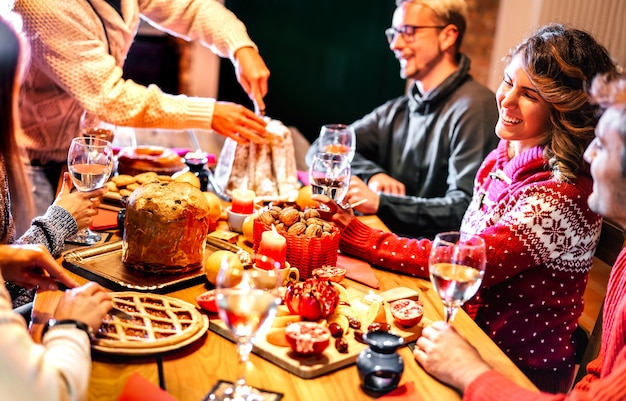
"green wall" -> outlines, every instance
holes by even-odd
[[[349,123],[369,112],[378,105],[403,93],[405,82],[400,79],[398,62],[389,49],[383,32],[390,24],[395,4],[393,0],[319,0],[315,1],[295,0],[227,0],[226,4],[246,25],[251,38],[256,42],[264,59],[270,70],[269,92],[265,99],[267,115],[297,127],[311,141],[318,135],[320,126],[326,123]],[[219,99],[236,101],[251,107],[251,103],[236,82],[232,66],[228,60],[222,60],[220,79]]]

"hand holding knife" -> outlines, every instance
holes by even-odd
[[[115,316],[121,319],[128,320],[133,320],[133,316],[127,312],[115,307],[112,307],[107,313],[112,316]],[[71,288],[70,288],[63,283],[58,280],[55,280],[56,284],[57,284],[58,290],[62,291],[71,290]]]

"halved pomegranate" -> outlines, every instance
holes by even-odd
[[[201,294],[196,297],[196,301],[201,308],[209,312],[214,313],[218,313],[218,308],[216,298],[216,290],[210,290]]]
[[[406,327],[411,327],[416,325],[422,320],[423,314],[423,305],[420,301],[416,301],[411,299],[401,299],[390,303],[390,310],[395,321],[400,325]]]
[[[328,280],[339,283],[344,279],[347,272],[348,271],[344,268],[326,265],[322,267],[317,268],[312,271],[312,276],[318,278]]]
[[[285,334],[287,341],[294,352],[301,355],[309,355],[320,354],[329,346],[331,335],[330,330],[325,326],[316,322],[310,322],[303,321],[291,323],[285,328]]]

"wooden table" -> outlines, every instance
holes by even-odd
[[[182,349],[159,356],[138,357],[94,355],[89,394],[89,401],[117,400],[125,383],[132,373],[137,372],[156,385],[160,384],[179,401],[201,401],[218,380],[235,381],[238,372],[235,344],[210,331],[198,341]],[[374,400],[360,389],[358,373],[355,364],[314,379],[303,379],[252,353],[248,364],[247,377],[249,385],[285,394],[283,400]],[[535,389],[535,387],[473,321],[460,309],[453,324],[480,352],[492,366],[526,388]],[[413,381],[420,397],[415,400],[449,401],[460,400],[460,395],[453,389],[432,378],[416,363],[408,346],[398,350],[405,363],[405,370],[400,384]],[[402,285],[422,292],[426,319],[443,320],[443,305],[431,287],[429,281],[374,269],[383,291]],[[36,296],[32,332],[36,339],[40,330],[40,324],[48,319],[59,297],[60,292],[43,292]],[[206,290],[205,285],[197,285],[167,294],[195,304],[195,297]],[[386,229],[379,219],[373,216],[361,217],[370,226]],[[349,280],[348,285],[368,292],[369,288]],[[220,222],[218,229],[227,227],[225,222]],[[242,238],[239,245],[246,248]],[[76,278],[81,282],[87,281],[81,277]]]

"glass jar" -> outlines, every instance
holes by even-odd
[[[401,377],[404,370],[404,363],[402,357],[397,353],[397,349],[404,343],[404,338],[391,333],[383,331],[376,331],[364,334],[363,338],[369,346],[369,347],[361,352],[357,358],[356,364],[361,382],[362,389],[368,394],[374,396],[378,396],[386,393],[394,389],[398,386]]]

